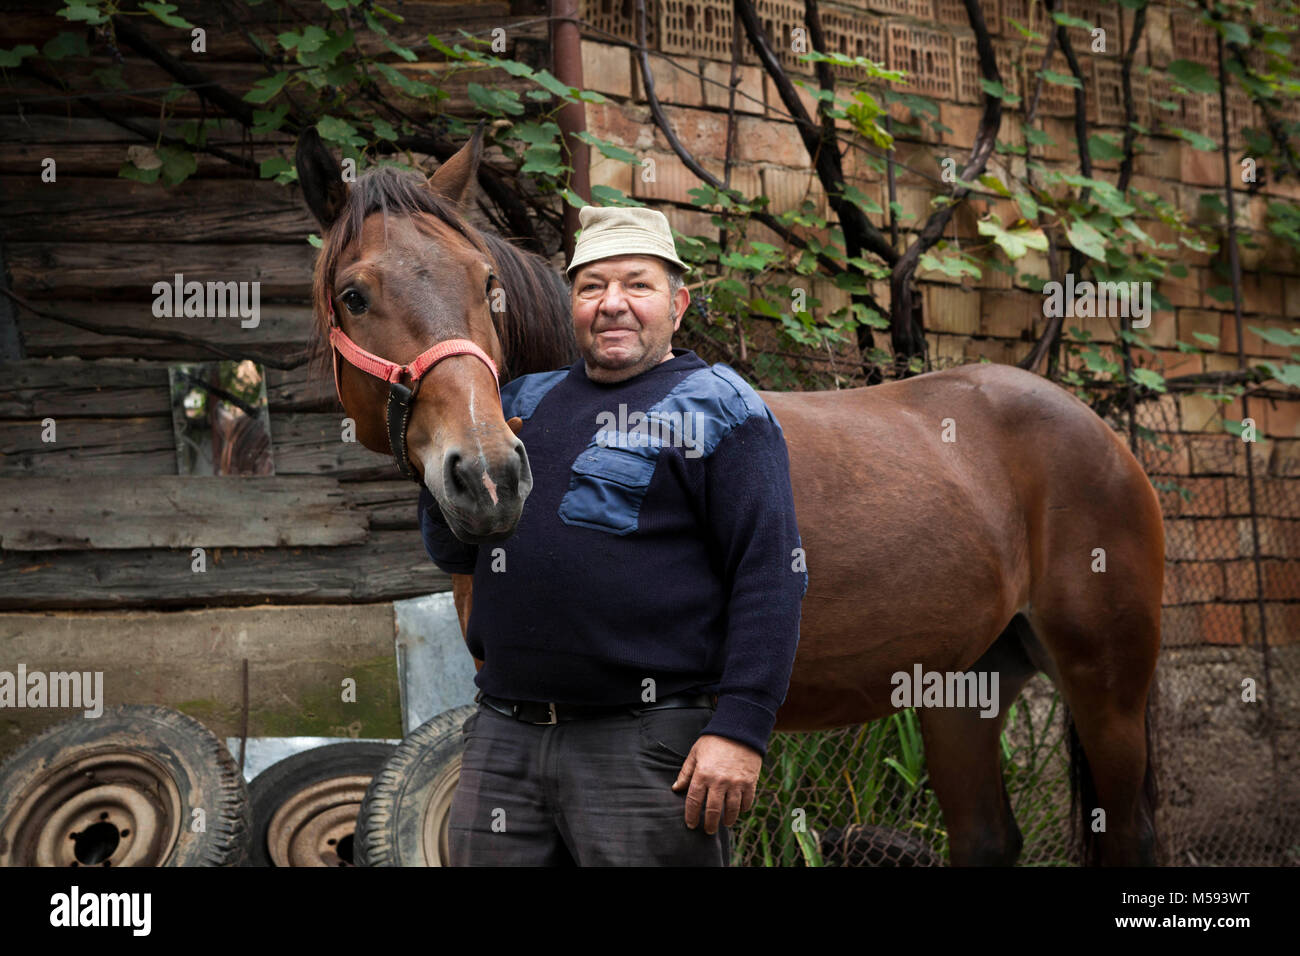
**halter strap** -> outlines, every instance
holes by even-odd
[[[337,397],[342,405],[339,359],[340,355],[353,366],[388,383],[389,395],[385,411],[390,449],[403,476],[419,482],[419,478],[410,464],[406,443],[406,431],[416,394],[424,375],[443,359],[458,355],[471,355],[483,362],[492,373],[499,392],[500,384],[498,368],[490,356],[472,340],[460,338],[444,340],[427,349],[408,364],[402,365],[380,357],[359,346],[342,330],[334,311],[332,297],[328,297],[327,304],[333,371]],[[485,293],[489,293],[495,274],[489,273]],[[408,375],[412,383],[409,387],[401,380]]]

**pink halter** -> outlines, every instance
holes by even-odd
[[[405,436],[414,399],[423,376],[439,362],[452,356],[464,354],[475,356],[488,367],[500,389],[499,372],[493,360],[479,345],[468,339],[447,339],[432,346],[407,365],[400,365],[369,352],[355,343],[342,329],[335,314],[331,297],[326,300],[336,393],[342,405],[338,360],[340,355],[354,367],[389,383],[390,391],[386,411],[390,448],[403,476],[419,481],[407,455]],[[485,292],[489,291],[496,276],[489,272]],[[401,380],[408,375],[412,384],[409,388]]]

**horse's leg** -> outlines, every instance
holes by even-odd
[[[472,606],[473,574],[451,574],[453,589],[453,598],[462,632],[462,637],[467,640],[468,622]],[[484,662],[474,657],[476,671],[481,670]]]
[[[1082,508],[1051,530],[1049,540],[1069,543],[1070,557],[1031,586],[1030,624],[1055,665],[1053,677],[1067,704],[1082,753],[1071,739],[1072,785],[1080,804],[1084,863],[1108,865],[1155,865],[1157,852],[1154,812],[1156,795],[1150,700],[1160,641],[1160,607],[1163,573],[1163,535],[1157,501],[1145,477],[1138,471],[1123,507],[1112,501],[1110,519]],[[1091,570],[1088,557],[1094,545],[1105,548],[1106,570]],[[1121,529],[1112,515],[1123,515]]]
[[[1142,621],[1120,614],[1108,615],[1109,620],[1094,629],[1082,626],[1083,617],[1070,618],[1034,613],[1034,630],[1040,634],[1059,671],[1058,686],[1069,708],[1071,731],[1072,786],[1079,804],[1083,862],[1089,865],[1156,865],[1154,754],[1149,753],[1151,743],[1148,694],[1152,687],[1159,641],[1158,619]],[[1103,650],[1094,643],[1101,633],[1107,645]]]
[[[1028,658],[1018,633],[1029,625],[1018,615],[971,668],[971,672],[998,672],[999,707],[996,717],[980,717],[978,707],[948,708],[918,708],[922,729],[929,777],[941,805],[948,834],[952,866],[989,865],[1014,865],[1022,848],[1022,838],[1013,815],[1001,771],[1000,735],[1007,710],[1037,670]]]

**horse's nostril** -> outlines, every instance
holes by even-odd
[[[445,483],[449,492],[456,495],[463,495],[467,490],[467,485],[460,473],[462,457],[459,453],[451,452],[446,455],[444,464]]]

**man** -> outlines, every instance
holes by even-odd
[[[801,600],[806,587],[782,430],[756,393],[726,366],[711,366],[671,342],[690,300],[668,222],[658,210],[586,206],[568,275],[579,360],[569,369],[520,377],[502,388],[503,411],[524,421],[518,433],[528,451],[534,484],[515,534],[499,546],[466,546],[451,534],[427,489],[420,494],[421,525],[427,549],[440,569],[474,576],[467,645],[483,665],[476,678],[480,708],[464,725],[465,751],[448,827],[451,865],[728,865],[729,829],[750,806],[777,710],[785,697],[797,643]]]

